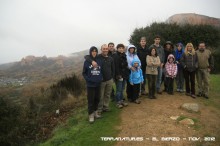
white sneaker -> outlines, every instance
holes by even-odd
[[[118,102],[117,106],[119,109],[123,108],[123,105],[119,103]]]
[[[121,105],[125,107],[128,106],[128,103],[124,102],[126,101],[121,101]]]
[[[94,112],[94,117],[97,119],[102,118],[101,114],[97,111]]]
[[[94,123],[94,113],[93,113],[89,115],[89,121],[90,123]]]

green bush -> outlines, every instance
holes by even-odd
[[[60,80],[55,84],[53,84],[50,88],[50,96],[52,100],[61,100],[67,97],[67,94],[70,93],[76,97],[80,96],[84,90],[85,88],[82,81],[79,77],[74,74],[72,76],[68,77],[66,77]]]
[[[18,106],[13,104],[12,102],[1,97],[0,100],[0,144],[5,146],[16,145],[22,145],[23,141],[21,137],[18,135],[20,135],[20,131],[19,128],[21,123],[19,119],[21,114],[21,107]]]

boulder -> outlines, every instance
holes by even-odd
[[[175,120],[176,120],[181,116],[171,116],[170,119]]]
[[[199,106],[198,103],[183,103],[185,104],[181,105],[181,108],[191,112],[199,112],[200,108],[199,110]]]
[[[187,118],[185,119],[184,119],[178,122],[181,124],[186,125],[194,125],[194,121],[191,119]]]

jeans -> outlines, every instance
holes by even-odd
[[[159,67],[158,68],[158,73],[157,77],[156,86],[157,91],[161,90],[160,89],[161,84],[162,80],[162,78],[163,68]]]
[[[124,96],[123,97],[123,92],[125,88],[126,82],[126,80],[121,81],[117,80],[116,83],[116,101],[119,102],[123,100]]]
[[[146,66],[144,70],[144,68],[142,68],[142,72],[143,78],[144,80],[142,85],[141,83],[141,92],[144,92],[145,91],[146,81]]]
[[[183,69],[181,68],[179,68],[176,76],[176,81],[177,89],[183,90],[184,88],[184,76]]]

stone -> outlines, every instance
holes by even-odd
[[[181,124],[186,125],[194,125],[195,124],[193,120],[188,118],[184,119],[178,122]]]
[[[198,103],[183,103],[185,104],[181,105],[181,108],[191,112],[191,111],[194,112],[199,112],[200,108],[199,110],[199,106]]]
[[[171,116],[170,118],[173,120],[177,120],[180,116]]]

